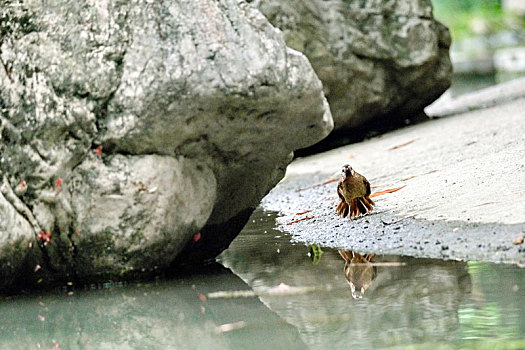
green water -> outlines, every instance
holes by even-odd
[[[474,262],[443,261],[394,256],[377,256],[372,262],[376,266],[356,265],[350,276],[364,279],[367,287],[360,299],[354,298],[344,268],[345,262],[336,249],[311,249],[303,244],[291,243],[289,237],[272,229],[275,217],[258,211],[241,234],[219,258],[220,262],[171,279],[139,284],[108,284],[101,286],[87,286],[73,290],[62,288],[56,291],[0,299],[0,349],[317,349],[379,348],[414,349],[525,349],[525,270],[513,266]]]

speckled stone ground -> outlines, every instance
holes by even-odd
[[[278,226],[298,241],[373,253],[410,255],[423,257],[515,263],[525,264],[525,243],[513,244],[515,240],[525,235],[525,98],[514,98],[488,107],[437,119],[324,153],[296,160],[290,165],[282,182],[266,196],[262,203],[264,209],[279,212]],[[374,198],[377,205],[372,214],[351,220],[337,216],[334,209],[337,204],[336,183],[329,180],[338,178],[341,165],[348,164],[367,177],[373,186],[372,192],[403,186],[401,190]]]

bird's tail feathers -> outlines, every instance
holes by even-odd
[[[345,201],[341,201],[338,205],[336,210],[337,214],[342,216],[345,217],[349,214],[349,205]]]

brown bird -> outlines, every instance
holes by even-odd
[[[353,298],[358,299],[362,298],[366,290],[371,286],[377,275],[377,269],[372,263],[376,256],[375,254],[368,254],[362,255],[354,251],[340,249],[338,252],[345,261],[344,271],[347,281],[351,288]]]
[[[370,188],[370,184],[366,178],[360,174],[354,171],[350,165],[344,165],[342,168],[342,177],[338,184],[337,193],[341,201],[338,205],[336,210],[338,215],[345,217],[349,215],[352,218],[361,214],[365,214],[372,209],[375,204],[370,197],[371,192]]]

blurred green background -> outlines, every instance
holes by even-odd
[[[525,0],[506,1],[498,0],[479,0],[475,1],[459,0],[432,0],[434,8],[434,16],[439,20],[450,28],[451,33],[453,40],[460,40],[469,37],[479,35],[488,35],[507,30],[523,32],[525,28],[524,14],[515,7],[525,7]],[[520,6],[520,2],[524,4]]]
[[[518,78],[525,77],[525,0],[479,0],[475,1],[459,0],[431,0],[433,5],[435,18],[444,24],[449,28],[452,39],[452,45],[450,49],[450,56],[453,66],[452,86],[448,92],[450,96],[456,96]]]

